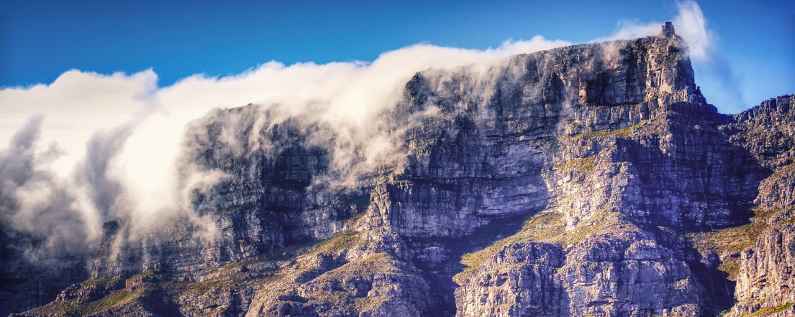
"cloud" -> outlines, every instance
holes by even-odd
[[[12,140],[0,157],[2,215],[22,230],[68,244],[72,248],[96,241],[104,221],[123,218],[133,236],[149,233],[168,224],[162,220],[186,217],[211,233],[213,222],[192,212],[188,196],[192,189],[202,190],[227,176],[222,172],[188,164],[184,160],[193,140],[186,140],[186,127],[218,107],[236,107],[252,103],[263,105],[261,109],[245,117],[226,116],[221,129],[221,139],[234,155],[242,155],[246,149],[268,147],[256,134],[244,135],[246,125],[264,129],[271,123],[299,116],[306,122],[320,127],[308,142],[332,144],[332,166],[344,177],[356,174],[395,158],[395,143],[377,122],[380,113],[396,104],[401,95],[403,85],[417,72],[429,69],[448,69],[466,67],[476,80],[490,78],[492,67],[513,55],[564,46],[572,43],[537,36],[527,41],[507,41],[498,47],[484,50],[465,49],[419,44],[384,53],[371,62],[302,63],[287,65],[272,61],[233,76],[213,77],[200,74],[185,78],[168,87],[158,87],[156,74],[151,69],[130,75],[121,73],[106,75],[72,70],[64,73],[51,84],[0,90],[0,140]],[[681,2],[674,22],[678,32],[685,40],[695,61],[707,62],[713,59],[713,37],[696,2]],[[661,22],[646,23],[623,23],[618,31],[606,39],[634,38],[659,33]],[[435,116],[434,107],[430,108],[417,116]],[[271,110],[267,119],[262,109]]]
[[[77,254],[86,251],[85,247],[90,239],[83,216],[77,208],[75,198],[67,185],[52,174],[46,167],[58,153],[51,148],[41,152],[36,147],[40,137],[40,130],[43,120],[42,116],[34,116],[23,124],[19,131],[13,135],[7,149],[0,153],[0,215],[3,225],[11,225],[15,230],[32,236],[35,240],[45,242],[38,247],[27,250],[28,255],[35,258],[51,255]]]
[[[686,44],[688,48],[689,55],[694,62],[705,62],[710,60],[714,52],[712,50],[714,46],[714,35],[708,28],[706,19],[698,3],[694,1],[682,1],[677,3],[677,14],[672,20],[676,34],[682,38]],[[661,33],[661,26],[664,21],[654,21],[641,23],[637,21],[620,21],[618,29],[612,34],[606,37],[597,38],[592,42],[597,42],[615,40],[623,40],[656,35]]]
[[[103,221],[118,218],[127,212],[126,206],[129,202],[124,201],[125,189],[120,181],[112,173],[112,165],[116,157],[133,131],[134,123],[129,123],[108,131],[98,131],[86,142],[85,157],[75,168],[74,182],[79,187],[81,196],[84,200],[83,204],[88,208],[94,208],[89,214],[89,223],[94,229],[90,230],[94,235],[98,234]]]
[[[677,3],[677,14],[672,20],[676,32],[684,41],[688,48],[688,53],[693,63],[699,82],[703,84],[702,91],[707,98],[720,106],[723,111],[732,112],[741,110],[745,103],[739,79],[736,75],[726,57],[716,50],[717,43],[717,36],[709,28],[708,22],[697,2],[693,1],[682,1]],[[635,21],[622,21],[614,33],[606,37],[596,39],[595,41],[602,41],[628,39],[660,34],[662,21],[655,21],[643,23]]]
[[[350,152],[362,149],[371,157],[385,157],[391,147],[388,138],[370,134],[370,124],[382,110],[395,104],[401,93],[401,86],[417,72],[431,68],[446,69],[472,65],[474,72],[486,72],[490,66],[512,55],[568,45],[568,42],[547,40],[539,36],[526,41],[509,41],[496,48],[481,50],[453,48],[419,44],[384,53],[372,62],[351,62],[322,64],[300,63],[292,65],[270,62],[234,76],[212,77],[200,74],[188,77],[168,87],[157,88],[157,74],[150,70],[130,75],[119,73],[107,75],[71,70],[61,75],[51,84],[0,90],[0,104],[3,114],[0,124],[0,139],[16,137],[5,153],[3,178],[22,179],[13,183],[13,190],[4,190],[4,195],[12,196],[17,207],[11,216],[19,218],[18,224],[27,231],[45,235],[51,230],[76,233],[81,237],[62,237],[69,240],[89,243],[100,234],[102,222],[113,219],[124,219],[133,232],[146,232],[162,224],[161,220],[182,215],[203,222],[186,210],[186,187],[202,187],[223,177],[218,171],[183,168],[180,175],[179,161],[185,146],[185,127],[217,107],[235,107],[254,102],[277,110],[282,117],[299,116],[327,127],[339,146],[335,151],[334,164],[340,168],[348,168],[355,156]],[[45,163],[37,159],[47,148],[58,154]],[[45,210],[64,222],[42,223]],[[229,121],[226,129],[233,132],[239,122]],[[229,146],[235,146],[236,138],[226,138]],[[68,206],[59,211],[51,210],[59,205]],[[250,146],[239,144],[239,151]]]
[[[153,71],[149,70],[130,75],[119,73],[108,75],[71,70],[62,74],[52,83],[48,85],[40,84],[28,87],[0,89],[0,105],[2,113],[0,117],[0,141],[5,140],[17,130],[23,122],[36,115],[47,115],[46,119],[41,127],[41,138],[47,146],[55,140],[64,151],[54,167],[57,174],[62,177],[67,177],[76,163],[82,159],[85,143],[97,131],[114,129],[131,120],[133,116],[153,106],[152,99],[157,90],[157,76]]]
[[[676,31],[685,41],[688,45],[690,57],[696,62],[707,61],[713,53],[714,41],[714,36],[707,26],[707,22],[699,5],[693,1],[684,1],[678,3],[678,14],[673,21]]]

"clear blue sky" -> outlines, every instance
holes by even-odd
[[[50,83],[62,72],[72,69],[109,73],[117,71],[132,72],[153,68],[160,78],[159,85],[166,86],[178,79],[196,73],[215,75],[234,74],[273,59],[286,63],[306,61],[324,62],[374,59],[379,53],[419,42],[458,47],[481,48],[493,47],[508,39],[528,39],[534,35],[579,42],[610,34],[621,20],[660,21],[675,16],[677,7],[674,1],[634,1],[626,3],[599,1],[545,1],[537,3],[529,1],[236,1],[55,1],[5,0],[0,6],[0,87]],[[718,37],[718,48],[739,81],[745,103],[754,104],[768,97],[795,92],[795,1],[699,1],[710,27]],[[719,89],[701,81],[707,91]]]

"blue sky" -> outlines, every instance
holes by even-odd
[[[228,1],[224,4],[214,1],[168,2],[156,1],[18,1],[3,1],[0,10],[0,87],[49,83],[69,69],[108,73],[120,71],[132,73],[151,68],[158,74],[158,86],[167,86],[179,79],[197,73],[216,75],[236,74],[271,60],[289,64],[308,61],[323,63],[334,61],[374,60],[380,53],[420,42],[467,48],[497,47],[505,40],[528,39],[535,35],[575,42],[584,42],[613,33],[623,21],[662,21],[676,15],[677,3],[673,1],[648,1],[627,3],[595,1],[537,3],[530,1],[334,1],[259,1]],[[718,56],[714,62],[696,66],[696,75],[708,98],[725,112],[733,112],[769,97],[795,92],[795,1],[698,1],[713,33]],[[730,77],[729,84],[738,86],[739,96],[727,97],[726,81],[716,77]]]

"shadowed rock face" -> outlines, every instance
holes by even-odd
[[[164,234],[131,240],[123,220],[106,225],[106,238],[94,256],[87,258],[89,279],[71,277],[76,283],[45,305],[28,310],[24,315],[355,316],[695,316],[765,312],[792,315],[790,225],[793,197],[793,96],[779,97],[736,116],[722,115],[704,99],[695,83],[686,50],[678,36],[673,35],[559,48],[510,58],[499,64],[420,72],[406,82],[401,99],[372,124],[395,142],[397,158],[363,173],[361,151],[342,151],[350,146],[331,126],[308,118],[286,116],[275,108],[252,105],[213,112],[190,126],[179,175],[188,203],[204,221],[184,221]],[[355,153],[344,168],[336,165],[341,154]],[[196,234],[208,226],[216,232],[199,240]],[[18,311],[44,301],[15,306]]]

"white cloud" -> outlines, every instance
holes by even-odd
[[[364,130],[378,112],[394,104],[399,96],[401,87],[414,73],[430,68],[444,69],[476,64],[484,70],[490,65],[512,55],[567,45],[564,41],[550,41],[538,36],[528,41],[509,41],[497,48],[484,50],[462,49],[420,44],[384,53],[371,63],[355,62],[321,64],[301,63],[288,66],[277,62],[269,62],[238,75],[222,77],[191,76],[167,87],[157,89],[157,75],[151,70],[129,75],[119,73],[108,75],[70,70],[50,84],[0,90],[0,140],[8,140],[32,116],[43,115],[36,147],[47,148],[55,145],[64,153],[48,166],[63,188],[72,188],[71,197],[84,214],[79,219],[87,226],[87,235],[95,237],[102,221],[115,217],[126,217],[138,228],[149,228],[164,219],[184,211],[184,198],[177,185],[177,166],[186,125],[217,107],[235,107],[250,103],[268,105],[277,104],[289,115],[302,114],[333,127],[339,135],[374,152],[385,152],[390,150],[384,138],[367,137]],[[16,198],[26,206],[41,205],[51,190],[48,186]],[[210,171],[197,171],[208,175],[199,178],[201,184],[219,177]],[[121,193],[94,188],[119,183]],[[26,230],[35,232],[36,227],[28,226]],[[346,160],[341,153],[337,160]]]
[[[42,127],[42,139],[48,147],[52,140],[57,142],[65,152],[54,169],[62,176],[83,156],[83,147],[95,131],[112,129],[129,121],[135,113],[141,112],[152,106],[152,99],[157,90],[157,76],[153,71],[149,70],[130,75],[119,73],[108,75],[71,70],[62,74],[52,83],[48,85],[41,84],[25,88],[10,88],[0,90],[0,142],[7,140],[33,115],[45,115]]]
[[[736,112],[742,110],[746,105],[741,88],[740,81],[732,69],[727,59],[716,50],[717,36],[710,29],[707,21],[700,7],[697,2],[686,0],[677,3],[677,15],[672,18],[676,34],[682,38],[688,48],[688,53],[693,63],[698,81],[702,86],[702,93],[711,101],[717,103],[720,109],[725,112]],[[599,41],[629,39],[659,34],[661,30],[662,21],[643,23],[635,21],[621,21],[617,31],[608,36],[593,41]]]
[[[707,22],[698,4],[693,1],[683,1],[678,4],[678,14],[673,21],[676,31],[688,44],[690,57],[697,62],[706,61],[710,59],[714,42],[714,37],[707,26]]]
[[[690,57],[696,62],[706,62],[711,59],[712,49],[714,45],[714,37],[712,33],[708,28],[706,19],[698,3],[694,1],[682,1],[677,3],[677,14],[672,20],[676,34],[682,38],[687,45]],[[655,21],[642,23],[637,21],[620,21],[618,30],[609,36],[596,39],[595,42],[602,41],[631,39],[660,34],[663,21]]]
[[[0,142],[10,139],[32,117],[43,114],[36,152],[45,152],[55,147],[64,153],[46,166],[48,181],[59,186],[28,190],[15,198],[29,210],[42,210],[46,199],[64,188],[70,188],[70,210],[79,208],[78,218],[70,223],[83,223],[88,238],[95,238],[102,222],[109,217],[126,217],[139,229],[152,228],[165,219],[185,212],[185,193],[180,190],[176,173],[186,125],[218,107],[234,107],[252,103],[277,106],[286,115],[301,115],[332,127],[339,138],[362,147],[368,153],[367,159],[386,155],[393,150],[388,136],[372,134],[369,126],[380,111],[395,104],[401,92],[402,85],[416,72],[431,68],[446,69],[470,65],[472,74],[487,76],[488,67],[512,55],[569,45],[566,41],[548,40],[537,36],[527,41],[507,41],[497,48],[483,50],[465,49],[419,44],[384,53],[372,62],[302,63],[291,65],[269,62],[235,76],[211,77],[199,74],[185,78],[168,87],[157,88],[157,74],[149,70],[130,75],[119,73],[107,75],[72,70],[63,74],[51,84],[0,90]],[[690,55],[697,61],[709,61],[713,39],[700,8],[695,2],[681,2],[674,21],[677,31],[690,47]],[[624,23],[617,32],[605,39],[632,38],[659,33],[661,22],[646,23]],[[201,186],[223,177],[214,171],[195,171],[187,181]],[[97,192],[94,184],[119,184],[120,192]],[[350,158],[343,148],[335,154],[335,163],[345,165]],[[40,230],[28,224],[23,229],[30,231]],[[36,224],[30,219],[21,219],[19,223]],[[189,217],[199,222],[203,220],[188,213]],[[254,137],[247,142],[258,142]]]

